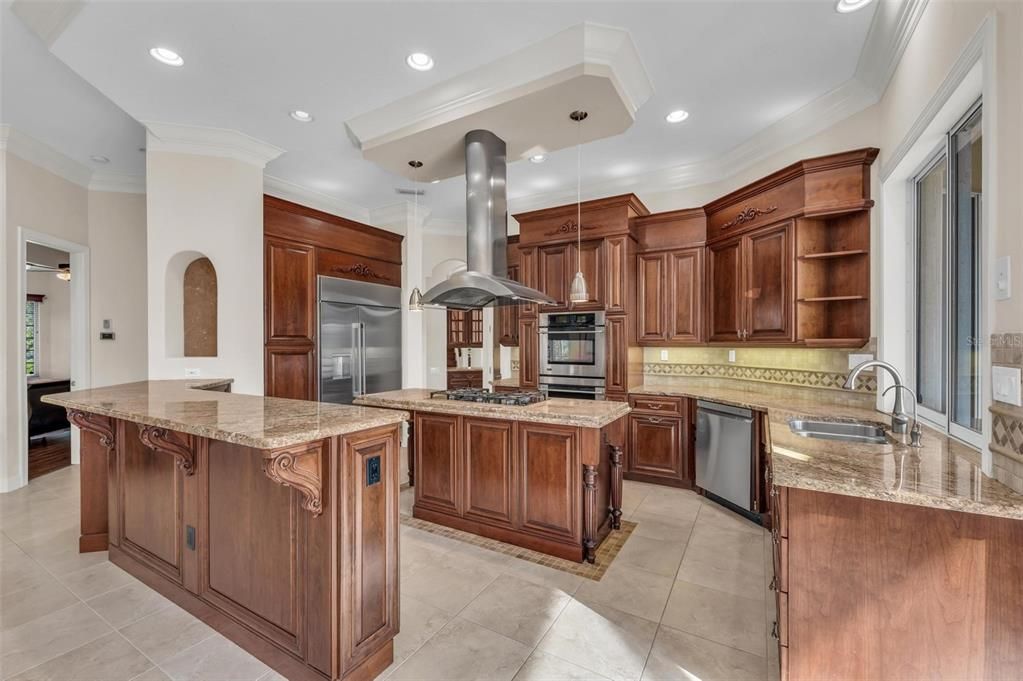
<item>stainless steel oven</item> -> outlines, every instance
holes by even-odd
[[[587,312],[583,313],[544,313],[539,316],[539,349],[540,353],[539,372],[540,379],[559,377],[604,379],[606,363],[605,316],[603,312]]]
[[[549,397],[588,400],[605,400],[605,380],[600,378],[561,377],[539,376],[539,389],[545,396]]]

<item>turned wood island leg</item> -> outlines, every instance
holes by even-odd
[[[611,528],[615,530],[620,529],[622,512],[621,508],[623,492],[623,468],[622,464],[623,454],[621,447],[611,443],[608,443],[611,466],[611,488],[610,492],[611,514]]]
[[[597,472],[596,467],[592,465],[583,465],[583,474],[584,496],[583,502],[584,520],[584,536],[583,540],[584,554],[584,560],[589,563],[595,563],[597,540]]]

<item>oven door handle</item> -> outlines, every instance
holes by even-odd
[[[604,327],[593,328],[580,330],[549,330],[541,327],[538,331],[540,334],[557,335],[570,335],[575,334],[598,333],[604,333]]]
[[[547,385],[539,387],[542,392],[555,392],[568,393],[592,395],[601,395],[605,393],[605,389],[599,388],[592,390],[576,390]]]

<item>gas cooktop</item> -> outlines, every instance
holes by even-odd
[[[523,406],[545,401],[546,397],[542,392],[532,391],[508,393],[502,392],[491,392],[484,389],[468,388],[439,391],[431,393],[430,398],[482,403]]]

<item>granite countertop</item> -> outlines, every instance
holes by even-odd
[[[630,393],[677,395],[720,402],[766,412],[774,482],[782,486],[1023,520],[1023,496],[982,473],[979,453],[925,426],[921,449],[909,447],[889,436],[889,444],[863,444],[801,437],[791,432],[788,425],[790,419],[806,416],[830,420],[852,419],[876,422],[888,428],[891,416],[874,409],[874,394],[784,386],[728,379],[652,378]]]
[[[154,380],[48,395],[43,401],[68,408],[260,449],[273,449],[396,423],[407,420],[408,414],[398,411],[223,392],[216,390],[232,383],[231,379]]]
[[[600,428],[626,416],[630,410],[628,404],[620,402],[579,400],[555,398],[527,406],[501,405],[430,398],[431,389],[408,389],[365,395],[357,398],[356,403],[361,405],[413,411],[459,414],[492,418],[590,428]]]
[[[520,388],[520,380],[517,374],[514,374],[506,378],[497,379],[493,381],[493,387],[516,388]]]

